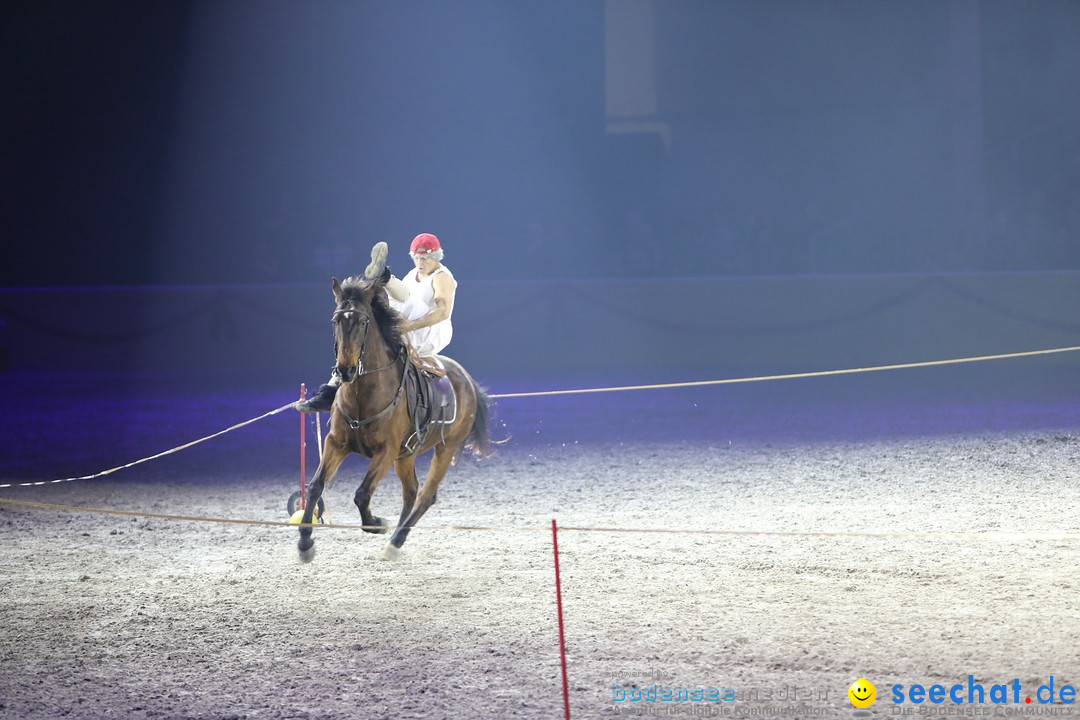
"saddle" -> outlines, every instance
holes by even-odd
[[[447,425],[455,422],[457,411],[457,399],[451,382],[438,356],[420,358],[410,347],[409,356],[410,360],[405,371],[405,393],[408,413],[412,423],[412,431],[402,442],[399,459],[415,454],[425,443],[430,433],[437,429],[441,434]]]

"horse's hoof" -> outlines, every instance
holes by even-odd
[[[396,560],[398,557],[400,549],[389,543],[384,548],[380,558],[382,560],[389,561]]]
[[[304,564],[310,563],[314,558],[315,552],[314,542],[309,539],[307,540],[302,540],[298,543],[299,561]]]
[[[368,532],[374,534],[385,534],[388,530],[387,524],[383,518],[379,517],[372,517],[372,525],[367,525],[363,528],[365,532]]]

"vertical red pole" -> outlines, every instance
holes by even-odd
[[[300,480],[300,509],[306,509],[306,422],[305,413],[300,413],[300,469],[301,473]],[[306,400],[306,385],[301,382],[300,389],[300,401]]]
[[[561,590],[558,549],[556,520],[552,518],[551,525],[552,531],[555,577],[557,613],[559,640],[563,699],[565,720],[570,720],[570,712],[568,688],[566,658]]]

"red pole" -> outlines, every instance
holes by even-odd
[[[301,509],[306,509],[306,432],[305,417],[304,413],[300,413],[300,506]],[[300,389],[300,402],[306,400],[306,385],[301,382]]]
[[[562,681],[562,688],[565,720],[570,720],[570,711],[568,689],[565,643],[559,564],[556,520],[552,518],[551,525],[552,531],[555,577],[557,613]]]

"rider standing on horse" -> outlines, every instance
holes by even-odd
[[[402,280],[394,276],[386,264],[388,249],[386,242],[378,242],[371,251],[371,261],[363,273],[366,279],[383,283],[393,306],[403,317],[401,328],[412,353],[424,364],[433,363],[432,357],[448,345],[452,337],[451,319],[457,283],[449,269],[442,264],[444,254],[437,236],[423,232],[415,237],[410,246],[410,253],[415,266]],[[304,413],[330,411],[341,379],[335,369],[330,379],[309,400],[297,404],[295,408]]]

